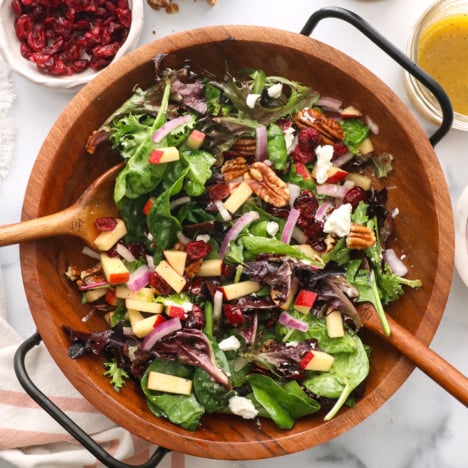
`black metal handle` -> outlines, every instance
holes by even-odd
[[[42,392],[38,388],[32,381],[26,369],[25,360],[27,353],[35,346],[39,345],[42,340],[41,336],[36,332],[19,346],[14,357],[14,368],[17,378],[24,389],[33,399],[37,403],[72,436],[93,455],[107,467],[112,468],[155,468],[169,451],[169,450],[159,446],[145,464],[133,465],[127,464],[118,460],[112,456],[105,450],[84,431],[59,408]]]
[[[326,7],[316,11],[311,15],[300,33],[309,37],[317,25],[322,19],[329,18],[335,18],[343,20],[349,23],[361,32],[385,52],[400,65],[431,91],[439,103],[442,113],[442,120],[440,126],[432,135],[429,139],[433,147],[448,133],[452,126],[453,120],[453,112],[451,103],[447,95],[441,86],[435,80],[412,61],[407,55],[402,52],[377,31],[366,21],[358,15],[346,9],[338,7]]]

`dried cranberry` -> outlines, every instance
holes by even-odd
[[[194,304],[191,311],[187,312],[186,317],[184,321],[184,326],[187,328],[203,329],[205,325],[205,315],[203,310],[198,305]]]
[[[159,294],[163,296],[167,296],[173,293],[173,290],[171,286],[156,272],[152,272],[150,276],[150,280],[149,282],[150,286],[156,290]]]
[[[117,220],[115,218],[111,217],[100,217],[95,220],[95,224],[98,231],[102,232],[107,231],[111,231],[115,228],[117,224]]]
[[[295,162],[300,162],[304,164],[307,164],[315,160],[316,158],[315,152],[302,150],[300,146],[298,145],[297,144],[293,151],[292,157]]]
[[[33,26],[31,18],[27,15],[22,15],[16,20],[15,25],[15,32],[19,40],[27,40],[27,38],[32,31]]]
[[[335,156],[340,156],[345,154],[349,152],[349,150],[345,143],[341,141],[340,141],[333,143],[334,155]]]
[[[226,183],[216,183],[218,184],[211,185],[208,189],[208,194],[210,198],[214,201],[223,200],[227,198],[230,194],[230,189],[228,184]]]
[[[346,192],[345,196],[343,198],[343,203],[350,203],[354,209],[357,207],[360,201],[366,201],[366,194],[365,190],[361,187],[357,186],[354,186]]]
[[[205,241],[199,240],[201,241],[193,241],[189,242],[186,246],[186,252],[189,260],[194,261],[201,259],[207,256],[211,249],[209,245]]]
[[[298,145],[302,151],[307,153],[311,152],[314,153],[317,146],[320,145],[322,137],[319,131],[312,127],[307,127],[300,130],[298,134]]]
[[[298,225],[302,228],[307,227],[314,219],[314,217],[319,205],[318,201],[314,194],[308,190],[303,190],[294,201],[294,208],[300,211],[300,215],[298,221]]]
[[[231,325],[235,326],[239,325],[243,323],[245,319],[243,314],[241,308],[231,304],[224,304],[223,307],[224,316]]]

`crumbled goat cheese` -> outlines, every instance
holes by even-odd
[[[351,216],[352,206],[350,203],[346,203],[332,211],[325,221],[323,229],[325,233],[333,233],[340,237],[343,237],[349,234],[351,226]]]
[[[269,97],[274,98],[276,99],[280,97],[282,93],[282,87],[283,87],[281,83],[276,83],[268,88],[267,91]]]
[[[198,234],[195,240],[198,241],[205,241],[203,242],[207,243],[209,242],[211,238],[210,235],[206,234]]]
[[[293,150],[296,143],[296,136],[295,131],[293,127],[289,127],[283,131],[283,133],[285,141],[288,154]]]
[[[219,343],[219,348],[223,351],[235,351],[239,349],[240,347],[240,342],[236,336],[233,335],[223,340]]]
[[[322,184],[326,182],[328,175],[329,170],[332,166],[331,160],[333,156],[333,145],[325,145],[323,146],[318,146],[315,151],[316,152],[317,160],[315,168],[315,176],[317,183]]]
[[[279,225],[277,222],[273,221],[269,221],[266,226],[266,230],[269,235],[273,237],[276,235],[279,229]]]
[[[258,94],[250,93],[252,94],[248,94],[246,98],[246,103],[248,107],[252,109],[254,108],[257,101],[260,97],[262,95]]]
[[[232,396],[229,401],[229,408],[232,413],[236,415],[240,416],[245,419],[252,419],[256,417],[258,413],[252,401],[244,397],[236,396]]]

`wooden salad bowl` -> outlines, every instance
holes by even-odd
[[[261,68],[268,74],[281,75],[308,84],[323,95],[333,96],[371,116],[378,122],[380,133],[373,140],[377,151],[390,151],[394,157],[394,172],[385,182],[389,187],[389,204],[399,210],[395,239],[397,252],[406,254],[410,261],[410,277],[421,279],[423,286],[417,290],[411,290],[387,310],[393,319],[426,345],[430,343],[444,311],[452,277],[454,236],[451,205],[445,179],[429,139],[413,116],[395,94],[370,71],[338,50],[303,35],[269,28],[245,26],[216,26],[179,33],[155,41],[136,50],[105,70],[74,97],[52,127],[40,151],[32,171],[23,206],[23,221],[55,212],[72,204],[90,182],[119,160],[109,148],[100,147],[92,157],[84,151],[87,138],[132,92],[136,84],[144,88],[152,84],[154,75],[152,59],[159,53],[169,54],[168,60],[176,66],[189,58],[194,69],[201,72],[208,71],[221,77],[228,70],[234,71],[244,67]],[[70,262],[83,266],[90,263],[81,252],[83,244],[79,239],[62,236],[23,244],[20,249],[22,270],[26,293],[37,328],[51,355],[65,375],[84,397],[115,422],[133,433],[158,445],[194,456],[218,459],[258,459],[289,454],[321,444],[352,428],[379,408],[403,384],[415,366],[383,339],[365,330],[363,340],[372,347],[371,370],[363,397],[354,408],[343,409],[332,421],[324,422],[322,413],[301,419],[288,431],[278,429],[265,419],[260,425],[237,417],[211,415],[203,417],[201,427],[195,432],[189,432],[151,414],[137,385],[129,382],[119,394],[109,384],[108,378],[103,376],[103,360],[87,356],[72,361],[68,355],[69,340],[61,327],[96,331],[105,328],[104,320],[95,316],[83,323],[89,307],[82,304],[80,295],[64,274]]]

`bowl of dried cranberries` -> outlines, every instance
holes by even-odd
[[[143,0],[0,0],[0,53],[14,71],[32,81],[52,88],[73,90],[86,83],[107,66],[130,50],[137,44],[143,25]]]

